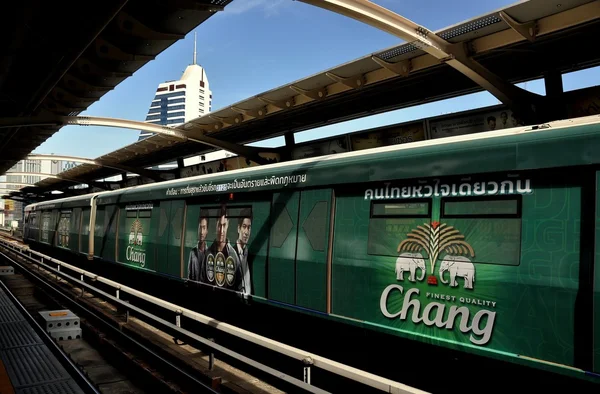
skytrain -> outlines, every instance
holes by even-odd
[[[131,269],[131,276],[142,272],[212,289],[211,303],[228,294],[277,310],[282,309],[388,334],[392,337],[545,370],[600,383],[600,245],[599,241],[600,117],[594,116],[531,126],[389,146],[173,180],[33,204],[25,208],[24,239],[29,244],[85,256],[99,264],[112,263]]]

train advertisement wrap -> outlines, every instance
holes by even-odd
[[[251,206],[240,206],[228,207],[224,204],[214,207],[190,206],[188,217],[189,224],[185,242],[192,247],[186,251],[187,261],[187,279],[191,281],[235,291],[248,295],[253,293],[252,262],[253,256],[249,253],[253,229],[253,214]]]
[[[449,346],[474,347],[527,356],[567,365],[574,364],[574,311],[579,280],[581,188],[535,182],[533,178],[525,194],[514,188],[512,194],[476,196],[432,196],[428,198],[364,199],[373,192],[356,191],[337,197],[337,214],[341,225],[337,227],[334,245],[332,311],[337,315],[360,320],[379,328],[410,336],[416,335],[428,342],[444,342]],[[364,250],[349,245],[367,245]]]
[[[150,235],[150,219],[153,206],[150,204],[144,204],[140,205],[130,205],[125,207],[125,216],[124,233],[128,236],[122,239],[122,246],[120,249],[120,261],[128,265],[144,268],[147,266],[148,242]]]

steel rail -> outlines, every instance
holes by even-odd
[[[160,299],[119,283],[61,261],[45,254],[26,248],[28,252],[42,258],[41,262],[37,261],[31,256],[22,252],[23,248],[13,243],[0,239],[0,244],[8,245],[12,250],[37,264],[42,264],[57,274],[64,275],[60,269],[54,269],[43,262],[45,260],[78,273],[82,278],[86,277],[112,287],[116,290],[117,298],[103,292],[127,309],[137,308],[130,304],[121,302],[118,297],[121,290],[142,300],[170,311],[178,316],[183,316],[231,335],[295,359],[321,369],[354,381],[388,393],[407,394],[428,394],[427,392],[341,363],[326,358],[276,341],[240,328],[166,301]],[[206,346],[216,349],[214,343],[208,342]],[[77,281],[83,286],[94,288],[82,281]],[[189,337],[190,332],[185,331],[181,333]]]
[[[80,310],[87,316],[98,322],[102,323],[105,328],[107,328],[136,346],[136,347],[160,362],[165,367],[166,367],[180,376],[185,378],[194,384],[199,388],[203,390],[202,392],[218,393],[219,392],[199,380],[164,358],[124,332],[121,331],[113,325],[88,308],[74,300],[74,299],[46,281],[43,277],[30,270],[14,259],[8,256],[4,253],[0,251],[0,255],[13,263],[37,282],[55,294],[63,298]],[[61,272],[61,276],[69,276]],[[57,271],[51,267],[47,267],[52,270]]]
[[[79,386],[85,393],[96,394],[100,394],[100,391],[96,387],[83,373],[80,369],[64,352],[59,346],[41,326],[14,295],[2,280],[0,284],[8,298],[10,298],[17,309],[19,309],[22,314],[38,334],[49,349],[57,358],[60,363],[69,371],[72,378],[77,382]],[[1,251],[0,254],[10,261],[13,261],[4,254]]]
[[[178,338],[184,338],[190,342],[195,342],[214,351],[235,359],[251,367],[303,390],[307,392],[318,394],[328,394],[328,392],[272,368],[213,342],[141,309],[87,283],[69,275],[44,263],[35,262],[33,263],[43,265],[45,269],[82,287],[86,288],[90,292],[101,296],[125,309],[130,310],[156,323],[167,330],[171,334],[176,333]],[[163,363],[174,369],[179,373],[216,393],[214,390],[160,356],[144,345],[106,321],[90,310],[56,288],[27,268],[13,259],[0,252],[4,256],[14,262],[18,267],[27,272],[38,281],[69,301],[73,303],[95,319],[102,322],[113,331],[129,340],[137,346]],[[27,258],[32,258],[16,250],[14,251]],[[65,263],[60,265],[70,269]],[[77,269],[78,273],[83,270]]]

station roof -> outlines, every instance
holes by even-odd
[[[481,87],[446,64],[441,62],[420,49],[413,42],[398,45],[254,96],[201,117],[178,127],[180,131],[191,135],[201,129],[212,137],[243,144],[374,114],[481,91]],[[465,45],[473,58],[506,81],[517,83],[543,77],[550,69],[563,73],[595,66],[600,63],[600,46],[588,44],[600,34],[600,2],[588,0],[532,0],[519,3],[437,31],[437,35],[450,42]],[[181,142],[156,135],[124,147],[97,159],[115,161],[133,167],[142,168],[174,160],[179,157],[188,157],[213,149],[194,142]],[[66,177],[80,180],[84,183],[118,174],[110,168],[84,164],[62,173]],[[44,179],[35,186],[23,189],[34,193],[69,187],[72,183],[55,179]],[[501,12],[511,17],[519,25],[509,25],[502,16]],[[530,38],[524,31],[534,32]]]
[[[150,61],[216,12],[222,10],[232,0],[97,0],[91,2],[13,1],[3,7],[5,16],[0,30],[0,117],[23,117],[41,115],[78,115]],[[0,175],[61,129],[54,127],[0,128]]]

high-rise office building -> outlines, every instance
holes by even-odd
[[[200,116],[203,116],[211,111],[212,101],[212,93],[209,87],[208,79],[204,68],[197,64],[196,43],[196,36],[194,36],[194,47],[193,62],[185,70],[180,80],[174,81],[169,81],[159,84],[154,97],[150,105],[145,122],[160,125],[175,127]],[[154,134],[153,133],[141,131],[139,138],[141,140]]]

